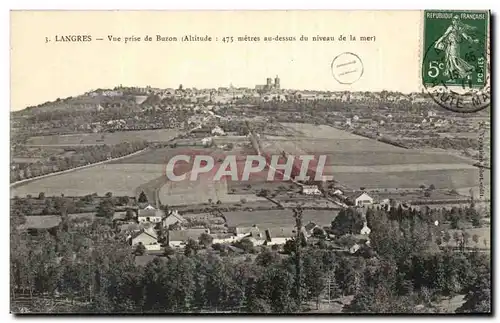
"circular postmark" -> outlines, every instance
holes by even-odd
[[[459,38],[446,42],[434,41],[426,50],[423,61],[422,72],[423,85],[426,91],[438,105],[450,111],[462,113],[472,113],[487,108],[490,104],[489,44],[485,44],[486,36],[478,32],[475,37]]]
[[[359,80],[363,74],[364,70],[364,67],[362,62],[358,55],[350,52],[345,52],[340,54],[334,58],[331,64],[331,68],[332,74],[336,81],[342,84],[352,84]]]

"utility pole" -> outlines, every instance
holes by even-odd
[[[300,205],[293,209],[295,221],[296,221],[296,231],[297,229],[296,236],[296,265],[295,263],[296,269],[296,288],[297,300],[300,312],[300,309],[302,304],[301,293],[301,248],[302,236],[301,238],[302,230],[302,217],[303,211]]]

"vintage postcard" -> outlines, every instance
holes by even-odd
[[[358,11],[291,11],[11,11],[10,202],[10,307],[12,313],[51,313],[300,314],[491,313],[491,199],[490,12],[486,10]]]

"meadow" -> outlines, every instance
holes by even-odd
[[[262,230],[269,228],[290,227],[295,227],[295,221],[292,210],[288,209],[286,210],[277,210],[247,211],[241,211],[225,212],[224,215],[226,217],[228,226],[250,226],[255,225]],[[329,226],[338,213],[338,211],[330,210],[319,210],[305,209],[303,212],[303,225],[313,222],[321,226]]]

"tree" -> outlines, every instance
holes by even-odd
[[[447,245],[451,239],[451,236],[449,232],[447,230],[443,236],[443,240]]]
[[[100,202],[100,203],[97,209],[97,214],[95,214],[99,217],[104,217],[109,219],[113,217],[115,210],[115,208],[111,200],[112,199],[105,199]]]
[[[243,250],[247,253],[250,253],[254,251],[254,245],[252,241],[248,238],[244,238],[232,244],[234,246]]]
[[[44,200],[45,198],[45,193],[44,192],[40,192],[38,196],[39,201],[40,200]]]
[[[184,251],[184,255],[186,256],[190,256],[197,253],[199,246],[197,242],[193,239],[190,238],[187,242]]]
[[[261,189],[257,194],[257,196],[263,197],[267,197],[269,194],[270,193],[268,189]]]
[[[128,205],[130,200],[128,196],[120,196],[118,199],[119,204],[122,205]]]
[[[430,190],[435,190],[436,189],[434,184],[430,184],[429,189]]]
[[[108,192],[106,193],[105,194],[106,199],[107,198],[111,198],[112,196],[112,192]]]
[[[454,239],[458,247],[460,240],[461,242],[461,238],[459,233],[457,232],[459,231],[455,231],[453,235],[453,239]]]
[[[166,246],[165,248],[164,246],[164,256],[168,256],[167,257],[171,256],[175,254],[175,250],[171,247],[170,246]]]
[[[206,233],[202,233],[199,238],[199,243],[205,247],[206,248],[207,248],[212,244],[213,238],[210,234]]]
[[[319,239],[326,239],[326,234],[324,230],[320,228],[316,227],[317,228],[314,228],[312,232],[312,236]]]
[[[274,251],[264,250],[256,257],[255,262],[258,265],[263,267],[267,267],[278,262],[280,258],[278,254]]]
[[[462,238],[464,246],[464,247],[468,247],[467,246],[469,242],[470,234],[468,232],[464,231],[462,234]]]
[[[335,235],[339,236],[347,234],[359,234],[364,225],[364,221],[362,216],[356,209],[352,208],[348,208],[340,211],[336,218],[334,220],[331,225],[332,230]]]
[[[320,299],[319,297],[322,293],[325,287],[326,280],[325,277],[325,271],[322,265],[322,262],[320,257],[320,253],[313,253],[305,253],[303,257],[303,264],[304,286],[306,290],[306,294],[308,299],[315,299],[316,301],[317,308],[319,308],[319,303]]]
[[[139,196],[138,201],[140,203],[147,203],[148,201],[148,199],[144,191],[142,191]]]
[[[135,252],[135,255],[141,256],[145,254],[146,250],[146,247],[141,243],[143,242],[139,242],[135,249],[134,254]]]
[[[465,303],[461,307],[457,309],[456,313],[491,313],[491,280],[489,272],[482,272],[476,279],[469,289],[467,294],[465,298]]]
[[[136,214],[135,213],[132,209],[127,209],[126,214],[126,220],[129,221],[135,218]]]
[[[472,237],[472,240],[477,244],[479,241],[479,236],[476,234],[475,233]]]

